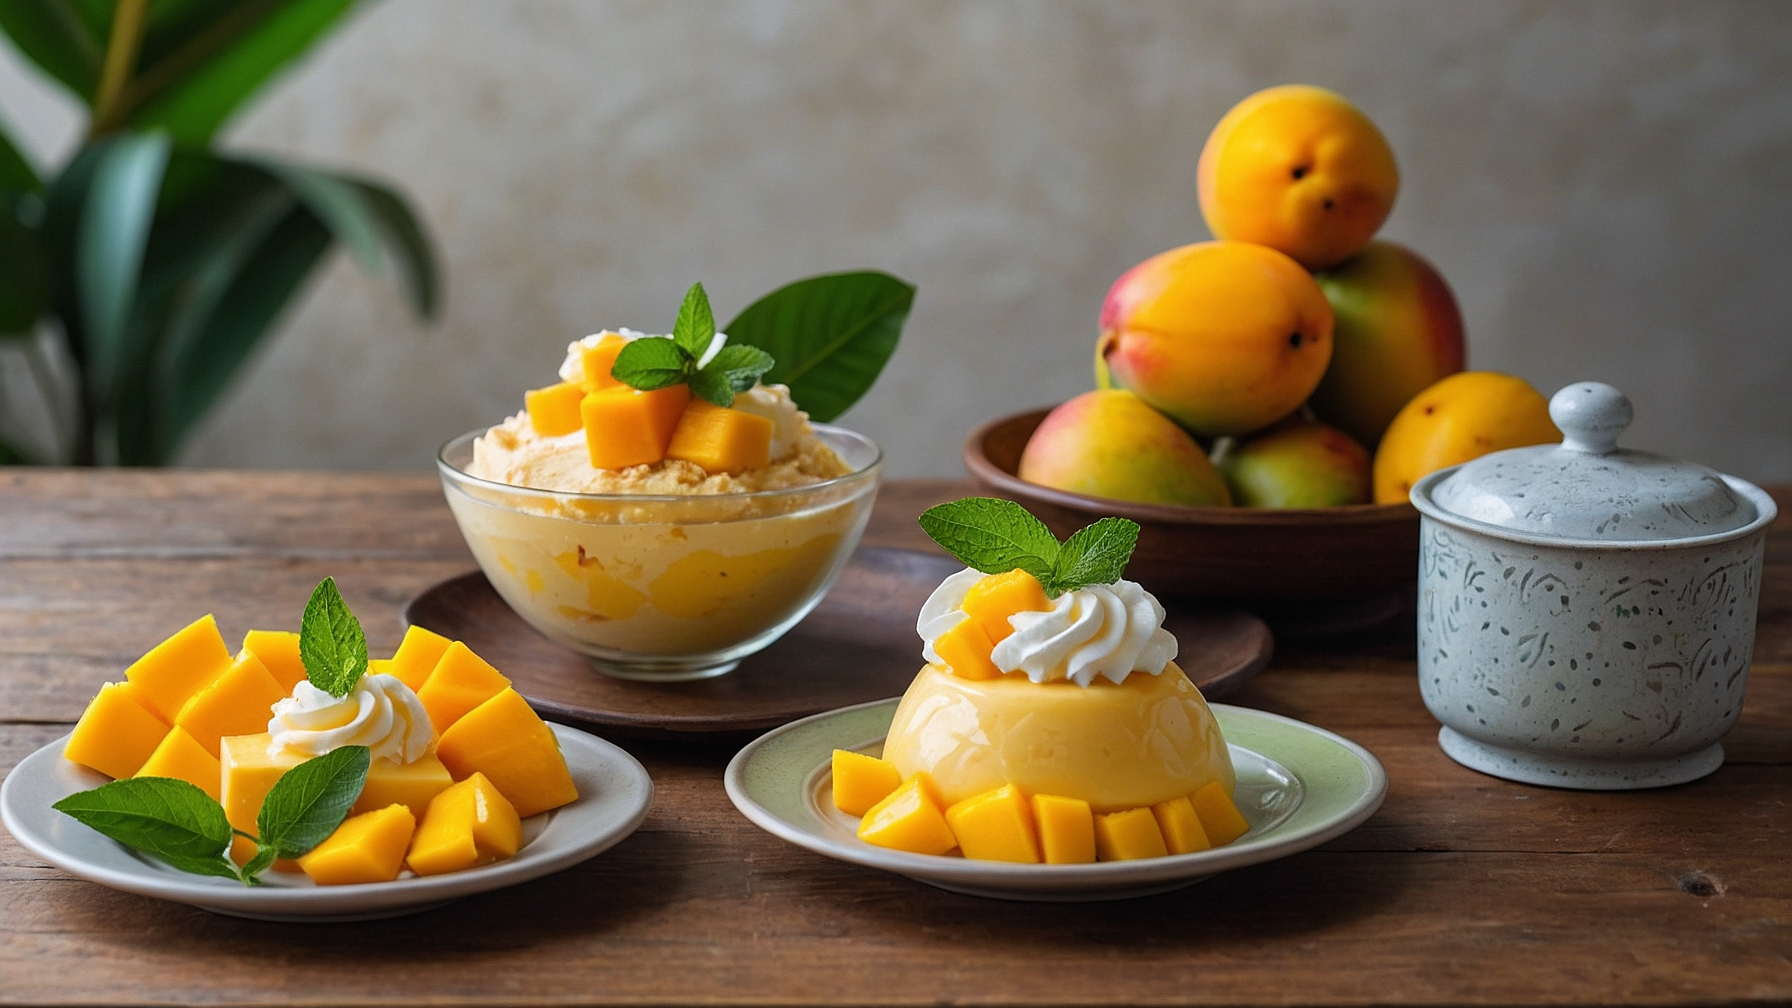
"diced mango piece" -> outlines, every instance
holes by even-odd
[[[117,779],[130,778],[151,757],[169,730],[169,725],[139,700],[141,693],[125,684],[104,684],[83,713],[65,745],[64,754],[67,759]]]
[[[917,773],[866,812],[857,831],[860,839],[877,846],[925,854],[944,854],[956,847],[958,842],[946,820],[929,778]]]
[[[595,345],[584,350],[581,359],[582,385],[587,392],[596,392],[606,389],[623,387],[623,383],[611,375],[617,358],[629,341],[620,335],[612,333],[599,339]]]
[[[1045,611],[1052,608],[1040,582],[1026,571],[1017,568],[1006,573],[989,575],[972,584],[966,592],[960,608],[981,625],[993,645],[998,644],[1014,631],[1008,617],[1023,611]]]
[[[209,684],[192,695],[177,714],[174,724],[185,729],[197,741],[215,756],[219,754],[219,740],[225,736],[250,734],[267,727],[272,705],[286,696],[287,692],[252,652],[248,652]]]
[[[979,620],[968,617],[934,640],[933,647],[935,652],[954,674],[962,678],[976,680],[996,679],[1002,675],[1001,671],[990,658],[993,645]]]
[[[288,693],[301,681],[307,678],[299,650],[299,633],[286,631],[250,630],[246,635],[241,649],[252,652]]]
[[[581,403],[587,391],[580,382],[562,382],[547,387],[527,391],[525,395],[525,409],[531,425],[536,433],[544,437],[556,437],[579,430],[582,425]]]
[[[1038,794],[1033,797],[1033,810],[1044,861],[1051,864],[1088,863],[1096,860],[1095,828],[1091,808],[1087,801],[1058,795]]]
[[[581,413],[590,462],[594,468],[614,470],[637,465],[656,463],[664,459],[675,429],[691,397],[688,386],[677,385],[646,392],[624,386],[590,393],[581,401]]]
[[[443,791],[432,800],[412,840],[406,859],[413,871],[420,875],[432,875],[461,870],[513,855],[521,845],[521,827],[519,813],[483,774],[475,774]]]
[[[217,627],[214,617],[209,614],[190,624],[153,648],[129,667],[125,674],[138,700],[165,722],[171,724],[188,698],[223,673],[232,664],[233,659]]]
[[[220,801],[233,828],[256,833],[256,819],[267,794],[283,774],[308,758],[288,751],[270,756],[271,735],[265,733],[222,738],[220,767],[221,777]],[[361,795],[350,812],[355,814],[401,803],[420,816],[434,796],[453,783],[446,769],[432,753],[406,765],[379,758],[371,764]]]
[[[745,470],[761,468],[770,462],[770,446],[774,425],[770,419],[740,410],[716,406],[702,399],[693,399],[686,407],[673,433],[666,452],[666,457],[684,460],[700,466],[707,472],[737,474]]]
[[[509,680],[459,641],[451,643],[443,653],[426,681],[416,692],[430,716],[433,727],[439,733],[444,733],[463,715],[509,686]]]
[[[1095,816],[1096,845],[1099,859],[1103,861],[1129,860],[1165,856],[1169,851],[1150,807],[1141,807]]]
[[[489,780],[510,802],[520,816],[526,817],[570,803],[579,796],[554,733],[514,689],[505,688],[462,717],[442,733],[436,753],[458,781],[477,774]]]
[[[862,816],[872,807],[896,789],[901,783],[900,775],[894,765],[882,759],[847,750],[835,749],[832,755],[832,799],[835,807],[850,815]]]
[[[382,674],[393,674],[394,664],[393,659],[377,659],[369,658],[365,674],[369,675]]]
[[[1212,845],[1187,797],[1179,797],[1151,806],[1152,810],[1168,854],[1185,854],[1209,849]]]
[[[451,644],[451,640],[422,627],[414,625],[407,628],[405,635],[393,656],[388,671],[397,677],[414,691],[421,688]]]
[[[317,885],[355,884],[392,881],[398,877],[418,822],[411,810],[403,805],[395,804],[349,817],[324,841],[297,860],[300,867]]]
[[[1215,847],[1232,843],[1250,830],[1250,824],[1239,811],[1221,783],[1215,780],[1189,796],[1190,803],[1198,817],[1208,838]]]
[[[135,777],[163,777],[184,780],[198,787],[215,800],[220,798],[221,768],[219,759],[198,742],[183,728],[177,726],[170,729],[148,759],[135,773]]]
[[[453,784],[453,777],[438,757],[433,752],[405,765],[382,759],[372,763],[361,794],[351,809],[351,814],[359,814],[397,804],[406,806],[419,817],[424,813],[433,797]]]
[[[1029,801],[1014,784],[1007,785],[963,800],[946,809],[946,819],[964,857],[975,859],[1039,864],[1042,859]]]

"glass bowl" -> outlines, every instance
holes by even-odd
[[[688,496],[564,493],[510,486],[467,475],[475,441],[486,428],[459,436],[442,447],[437,461],[447,501],[473,554],[491,584],[519,616],[548,638],[585,655],[599,671],[622,678],[663,683],[719,677],[790,629],[820,602],[851,556],[871,515],[883,453],[871,439],[842,428],[816,424],[814,430],[853,470],[845,476],[794,489]]]

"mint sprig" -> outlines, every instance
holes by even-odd
[[[716,329],[711,307],[701,283],[696,283],[686,292],[670,337],[649,337],[633,340],[619,352],[611,372],[613,377],[638,390],[650,391],[686,383],[695,395],[719,407],[730,407],[736,394],[752,388],[776,363],[765,351],[746,345],[723,345],[709,361],[702,362],[714,341]]]
[[[361,793],[371,765],[371,752],[367,746],[347,745],[305,762],[285,773],[268,793],[257,818],[258,844],[282,858],[296,858],[306,854],[337,829]]]
[[[1140,525],[1127,519],[1108,516],[1078,531],[1062,544],[1041,521],[1015,502],[993,498],[971,497],[927,509],[919,517],[920,526],[933,540],[967,566],[985,574],[1001,574],[1018,568],[1038,579],[1049,599],[1092,584],[1112,584],[1120,579],[1136,545]]]
[[[332,577],[326,577],[314,590],[303,613],[299,644],[300,657],[308,680],[314,686],[335,697],[344,697],[352,690],[368,667],[368,651],[364,631],[341,595]]]

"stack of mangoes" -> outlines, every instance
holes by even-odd
[[[1199,205],[1215,240],[1171,249],[1132,267],[1113,284],[1102,307],[1095,351],[1096,390],[1071,400],[1047,415],[1025,449],[1017,475],[1029,482],[1099,497],[1145,503],[1293,508],[1404,501],[1412,483],[1427,472],[1497,450],[1559,439],[1542,396],[1521,379],[1491,372],[1465,372],[1463,321],[1449,286],[1428,262],[1403,246],[1372,238],[1392,209],[1400,178],[1390,145],[1374,123],[1344,97],[1317,87],[1289,84],[1256,93],[1229,110],[1210,134],[1197,165]]]

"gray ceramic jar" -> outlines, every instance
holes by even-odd
[[[1559,390],[1549,407],[1564,442],[1499,452],[1428,475],[1414,486],[1410,499],[1421,512],[1418,664],[1423,700],[1440,723],[1439,745],[1457,762],[1487,774],[1527,783],[1600,790],[1647,788],[1694,780],[1716,770],[1724,756],[1719,741],[1740,714],[1752,652],[1766,532],[1777,514],[1773,499],[1751,483],[1698,466],[1616,446],[1617,437],[1632,419],[1631,403],[1610,385],[1585,381]]]

